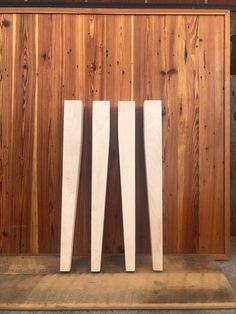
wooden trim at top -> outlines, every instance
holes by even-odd
[[[130,310],[188,310],[186,309],[194,310],[225,309],[236,309],[236,302],[219,302],[189,303],[148,303],[140,304],[134,303],[126,304],[110,303],[96,304],[98,303],[80,304],[63,304],[63,307],[60,307],[56,304],[51,304],[46,302],[38,304],[28,303],[0,303],[0,309],[3,310],[19,311],[20,310],[29,311],[60,310],[76,310],[74,311],[83,310]]]
[[[16,13],[23,14],[27,13],[40,14],[62,14],[97,15],[208,15],[221,15],[225,16],[229,15],[229,10],[219,9],[144,9],[139,9],[133,8],[135,9],[111,8],[69,8],[47,7],[0,7],[0,13],[8,14],[18,14]]]

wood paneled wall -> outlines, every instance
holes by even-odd
[[[104,14],[75,14],[55,14],[51,13],[37,14],[15,14],[8,12],[0,15],[0,193],[0,254],[59,253],[61,202],[63,104],[64,99],[82,99],[85,105],[83,153],[75,237],[74,254],[86,255],[90,253],[91,159],[91,100],[111,100],[111,136],[105,222],[104,253],[123,253],[123,237],[117,131],[117,100],[136,100],[136,151],[137,253],[150,253],[150,244],[143,146],[143,100],[148,99],[163,99],[164,243],[164,253],[210,253],[222,258],[229,254],[229,63],[229,22],[227,12],[183,11],[176,14],[153,11],[147,14],[137,10],[135,16],[129,13],[122,15],[122,11],[104,10]]]

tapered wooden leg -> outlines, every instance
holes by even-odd
[[[124,240],[125,248],[125,259],[126,271],[135,271],[135,101],[118,101],[118,133],[119,151],[120,163],[121,185],[122,204],[123,218]]]
[[[110,101],[93,101],[92,126],[92,181],[91,220],[91,272],[99,272],[101,269],[102,241],[103,237],[104,217],[105,211],[106,189],[107,181],[108,161],[109,149],[110,127]]]
[[[163,221],[162,217],[163,211],[162,206],[162,105],[161,101],[144,101],[144,133],[145,153],[146,169],[147,185],[148,197],[149,213],[151,237],[152,262],[154,271],[163,271]]]
[[[63,167],[62,190],[62,207],[61,230],[61,242],[60,265],[60,271],[70,271],[72,258],[74,234],[75,223],[77,202],[77,197],[79,182],[80,172],[83,126],[83,105],[81,101],[68,100],[64,102],[64,118],[63,141]]]

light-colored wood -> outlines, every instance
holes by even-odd
[[[132,76],[132,18],[129,16],[114,16],[110,15],[105,17],[105,31],[104,35],[105,41],[105,61],[104,65],[105,87],[104,85],[106,99],[109,99],[111,103],[111,117],[110,148],[109,161],[108,180],[106,204],[106,216],[104,228],[104,253],[124,253],[123,225],[122,212],[121,187],[120,180],[119,154],[118,145],[118,100],[132,100],[132,86],[134,83]],[[116,39],[114,42],[114,34],[119,34]]]
[[[126,271],[135,271],[135,101],[118,101],[118,134],[120,165],[121,188],[122,204],[124,237],[125,257]]]
[[[70,100],[66,100],[64,103],[64,121],[63,144],[63,166],[62,189],[62,209],[61,232],[61,244],[60,267],[60,271],[70,271],[72,258],[74,237],[75,221],[76,217],[77,199],[79,183],[81,158],[83,125],[83,105],[82,101]]]
[[[217,10],[216,9],[212,10],[206,9],[136,9],[108,8],[68,8],[49,7],[45,8],[41,7],[0,7],[0,14],[3,13],[5,14],[10,13],[24,13],[55,14],[82,14],[89,15],[93,14],[100,15],[98,14],[104,15],[102,14],[111,15],[225,15],[230,11],[221,9]]]
[[[162,163],[162,102],[157,100],[146,100],[144,103],[144,145],[145,155],[146,173],[148,198],[149,218],[151,238],[151,246],[153,270],[158,271],[163,271],[163,203]]]
[[[103,273],[97,274],[89,273],[90,265],[88,257],[73,258],[73,273],[62,275],[58,273],[59,258],[55,256],[33,257],[17,257],[0,257],[0,273],[1,277],[0,286],[0,310],[56,310],[109,309],[196,309],[236,308],[235,293],[216,263],[204,256],[194,257],[180,257],[172,256],[164,257],[165,271],[157,274],[151,270],[151,258],[147,256],[137,256],[137,273],[123,273],[123,256],[112,257],[104,256]]]
[[[92,186],[91,209],[91,272],[99,272],[101,269],[101,264],[102,246],[104,223],[106,193],[107,180],[108,162],[109,149],[110,127],[110,101],[93,101],[92,126]]]

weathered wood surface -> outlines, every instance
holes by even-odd
[[[45,257],[0,257],[0,273],[1,277],[0,286],[0,310],[57,310],[104,309],[196,309],[236,308],[236,302],[235,293],[222,272],[214,262],[204,256],[198,257],[165,257],[165,271],[157,274],[151,270],[151,257],[143,256],[137,256],[137,273],[124,273],[124,258],[120,256],[104,258],[102,273],[96,274],[89,273],[90,263],[89,258],[75,258],[73,261],[72,274],[58,274],[59,264],[59,258],[54,256]]]
[[[81,99],[85,105],[84,118],[84,136],[81,166],[81,185],[79,189],[74,254],[90,254],[91,235],[91,165],[92,117],[91,112],[92,100],[111,100],[111,123],[107,197],[106,202],[104,234],[104,253],[124,253],[118,149],[117,120],[117,100],[136,100],[136,225],[137,253],[150,253],[150,243],[143,143],[143,100],[148,99],[161,99],[163,103],[163,181],[164,253],[208,253],[223,257],[228,254],[229,232],[226,222],[229,216],[228,198],[229,194],[228,176],[229,172],[228,134],[228,103],[229,80],[227,63],[229,50],[227,27],[228,16],[223,12],[194,11],[194,15],[188,11],[179,11],[178,15],[164,14],[159,11],[146,15],[120,15],[120,10],[116,15],[18,14],[0,14],[0,104],[1,110],[0,157],[1,161],[0,184],[0,253],[12,254],[29,253],[59,253],[60,237],[63,116],[63,103],[65,99]]]
[[[74,239],[75,222],[76,218],[77,200],[80,175],[81,159],[82,147],[83,125],[83,105],[81,101],[72,100],[66,100],[64,103],[63,135],[63,164],[62,187],[62,199],[61,232],[60,255],[60,271],[70,271],[72,259]]]

